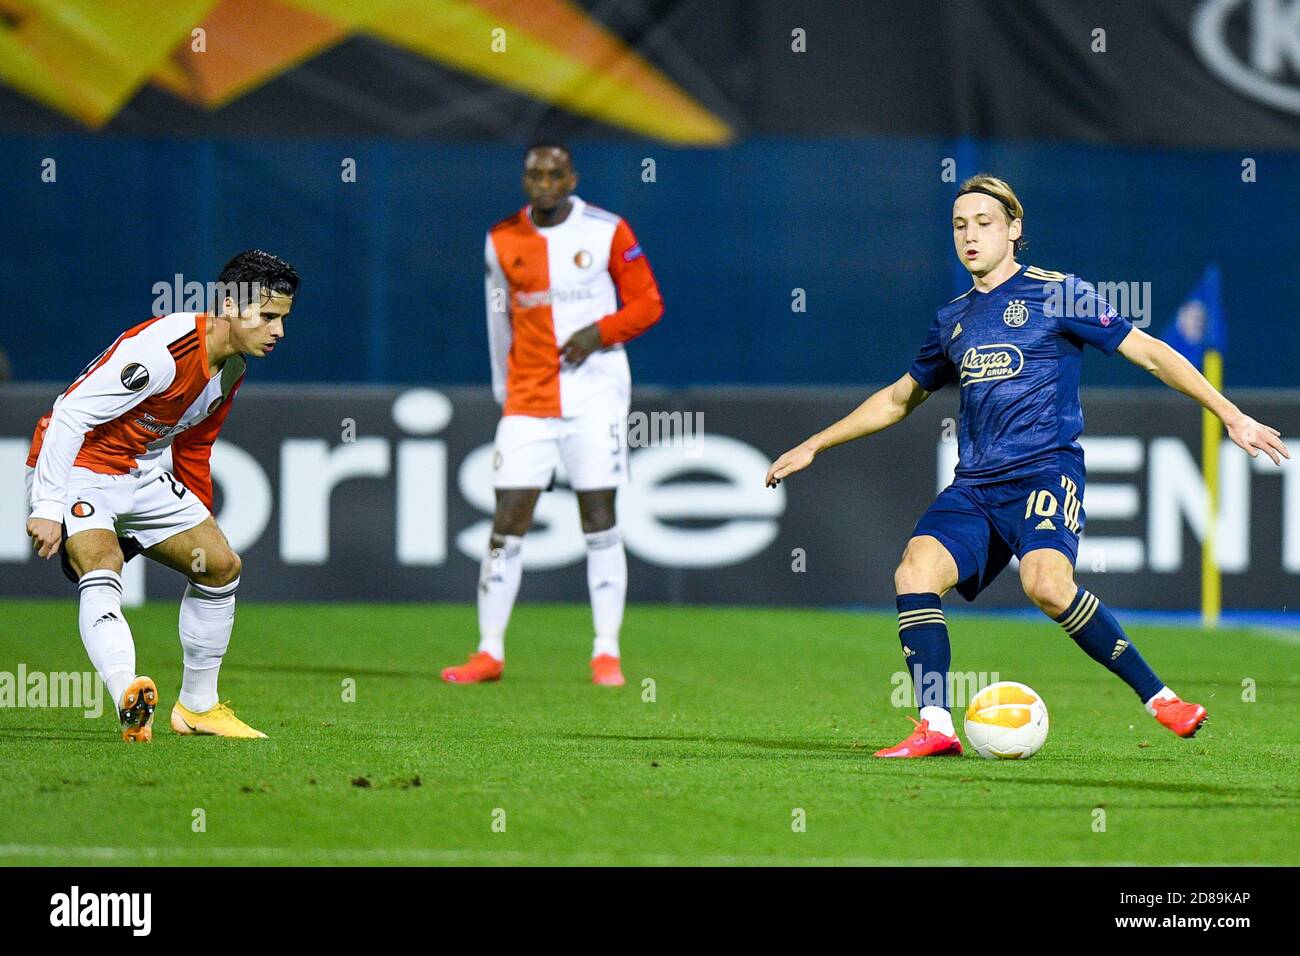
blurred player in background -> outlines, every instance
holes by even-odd
[[[59,554],[66,574],[79,585],[79,627],[85,648],[117,707],[124,741],[149,742],[158,692],[153,680],[137,673],[134,640],[122,610],[122,567],[139,552],[189,578],[180,605],[179,629],[184,665],[182,686],[170,720],[175,733],[257,738],[267,736],[244,723],[217,696],[218,671],[231,637],[241,562],[214,521],[210,452],[245,374],[247,356],[265,357],[284,335],[284,325],[300,283],[294,268],[268,252],[242,252],[225,266],[217,283],[224,296],[220,314],[174,313],[149,320],[126,331],[82,372],[38,422],[28,459],[27,481],[31,512],[26,529],[42,559]],[[174,470],[163,470],[160,459],[170,445]]]
[[[848,416],[781,456],[767,472],[768,486],[810,465],[818,451],[894,426],[946,383],[960,386],[959,459],[955,478],[918,522],[895,574],[899,632],[906,664],[913,675],[920,713],[914,732],[896,746],[876,752],[879,758],[962,754],[949,709],[947,679],[951,651],[941,598],[952,587],[971,601],[1017,556],[1022,587],[1031,601],[1056,622],[1094,659],[1129,684],[1152,716],[1181,737],[1192,737],[1208,715],[1202,705],[1181,701],[1151,670],[1107,607],[1074,580],[1074,565],[1083,524],[1084,460],[1078,441],[1083,425],[1079,386],[1083,345],[1122,355],[1217,415],[1233,441],[1253,457],[1264,451],[1276,464],[1289,455],[1276,430],[1257,423],[1215,390],[1196,368],[1171,347],[1134,327],[1085,283],[1069,275],[1021,265],[1015,258],[1023,243],[1023,208],[1009,184],[983,173],[964,182],[953,206],[952,228],[957,255],[974,280],[972,288],[940,310],[909,373],[873,395]]]
[[[616,214],[588,204],[574,194],[578,178],[567,146],[541,142],[525,153],[523,186],[528,205],[490,229],[485,246],[487,319],[494,396],[505,407],[495,436],[494,477],[496,508],[488,551],[482,563],[478,589],[479,647],[466,664],[444,669],[441,677],[452,684],[496,680],[503,674],[505,634],[522,576],[521,546],[540,493],[550,486],[561,461],[576,495],[587,545],[587,569],[595,635],[591,663],[594,684],[622,686],[619,640],[627,586],[626,556],[615,514],[616,490],[627,481],[626,419],[630,401],[630,371],[623,345],[657,322],[663,310],[660,293],[644,253],[627,223]]]

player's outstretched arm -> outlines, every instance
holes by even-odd
[[[1192,363],[1166,343],[1138,329],[1132,329],[1117,348],[1125,358],[1149,372],[1165,384],[1189,396],[1218,417],[1223,423],[1231,440],[1254,458],[1262,451],[1277,464],[1291,457],[1277,430],[1262,424],[1245,414],[1211,385]]]
[[[930,396],[910,374],[904,374],[899,380],[874,393],[847,416],[780,456],[769,468],[765,481],[767,487],[773,487],[786,477],[809,466],[818,452],[843,443],[878,432],[899,422]]]

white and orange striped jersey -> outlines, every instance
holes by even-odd
[[[206,340],[207,316],[197,313],[176,313],[148,320],[128,330],[88,366],[56,400],[51,411],[38,421],[27,462],[34,470],[31,494],[32,516],[57,521],[63,517],[69,475],[74,466],[107,475],[144,475],[157,468],[164,450],[171,446],[174,475],[211,510],[213,495],[209,462],[211,448],[245,373],[246,361],[238,355],[227,360],[217,374],[209,378]]]
[[[494,394],[506,415],[573,418],[597,404],[626,406],[630,400],[630,371],[623,345],[658,321],[663,311],[661,295],[645,256],[630,227],[621,217],[571,196],[572,207],[566,219],[555,227],[537,227],[527,207],[491,228],[485,246],[487,317]],[[596,322],[604,347],[575,368],[560,364],[560,346],[576,331]]]

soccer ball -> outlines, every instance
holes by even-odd
[[[965,717],[965,733],[970,744],[980,756],[989,759],[1026,759],[1036,754],[1046,741],[1049,727],[1048,711],[1041,697],[1027,685],[1010,681],[1002,681],[990,685],[979,692],[970,704]]]

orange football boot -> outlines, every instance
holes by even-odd
[[[1155,699],[1152,703],[1157,721],[1182,738],[1192,738],[1208,718],[1207,710],[1201,705],[1183,701],[1176,698]]]
[[[122,739],[127,742],[149,742],[152,737],[152,722],[158,694],[155,682],[147,676],[139,676],[124,690],[119,710]]]
[[[626,683],[621,668],[619,658],[606,654],[602,654],[593,658],[590,662],[593,684],[604,686],[622,686]]]
[[[877,751],[874,756],[884,758],[911,758],[933,756],[963,756],[963,748],[958,738],[929,729],[928,720],[918,720],[908,715],[915,725],[912,733],[897,745]]]
[[[472,655],[466,664],[445,668],[441,673],[442,681],[449,683],[475,683],[499,680],[503,674],[504,664],[485,651],[481,651]]]

